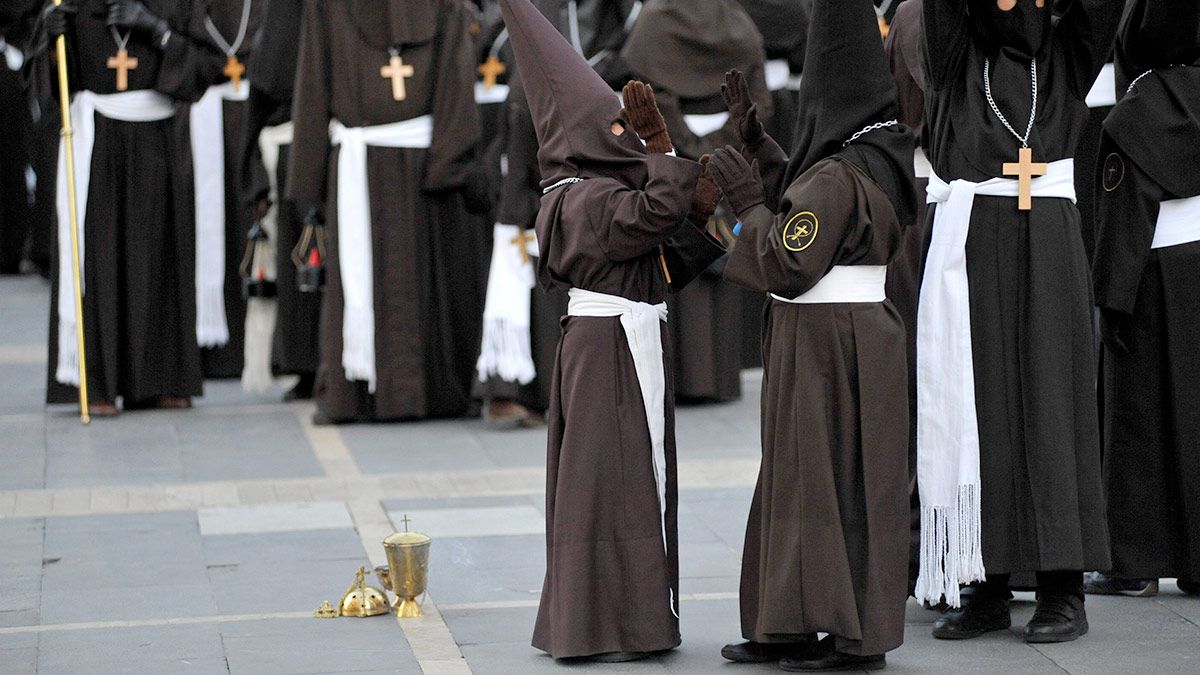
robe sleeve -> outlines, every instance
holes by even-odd
[[[270,181],[263,164],[258,139],[278,105],[267,93],[251,85],[241,143],[240,169],[242,178],[242,204],[252,206],[268,197],[270,190]]]
[[[331,92],[329,55],[328,20],[323,11],[321,0],[306,0],[293,105],[294,139],[289,159],[289,174],[288,197],[299,204],[309,205],[326,201],[326,181],[329,157],[329,124],[331,120]]]
[[[476,166],[475,153],[482,134],[478,108],[474,98],[475,60],[470,31],[471,18],[462,2],[455,1],[442,4],[439,19],[444,28],[438,48],[436,70],[429,76],[437,78],[432,109],[433,123],[433,138],[423,186],[427,191],[442,191],[466,186],[472,179]]]
[[[163,56],[155,89],[161,93],[179,101],[194,103],[202,97],[208,88],[222,81],[225,57],[213,47],[188,36],[200,34],[199,27],[193,24],[199,23],[198,12],[194,11],[194,2],[183,0],[176,15],[189,23],[183,26],[171,25],[171,32],[163,51]]]
[[[764,189],[765,204],[772,209],[777,209],[784,188],[783,183],[789,161],[788,155],[768,133],[761,142],[754,148],[742,148],[742,154],[748,162],[757,162]]]
[[[1106,135],[1101,145],[1100,158],[1108,158],[1098,163],[1096,223],[1096,246],[1093,273],[1097,306],[1132,316],[1139,288],[1150,251],[1161,203],[1164,198],[1161,188],[1134,163],[1122,154]],[[1118,160],[1124,176],[1112,190],[1112,177],[1105,176]]]
[[[599,246],[609,260],[617,262],[639,258],[655,249],[677,230],[689,212],[697,181],[702,167],[696,162],[660,154],[651,154],[647,160],[649,177],[645,190],[616,189],[606,193],[588,218]]]
[[[838,259],[846,234],[857,222],[855,210],[856,194],[846,169],[834,160],[828,160],[802,176],[788,189],[782,200],[788,207],[786,211],[776,214],[762,204],[741,215],[743,226],[737,241],[732,248],[724,273],[726,280],[753,290],[794,298],[811,289],[828,273]],[[815,234],[806,246],[792,245],[784,236],[795,232],[796,223],[801,221],[815,228]]]
[[[1200,13],[1200,3],[1193,0],[1136,0],[1129,8],[1121,28],[1117,48],[1116,64],[1126,85],[1144,72],[1162,64],[1161,50],[1158,45],[1190,44],[1195,40],[1194,33]]]
[[[1055,31],[1055,39],[1065,42],[1067,53],[1065,65],[1069,68],[1069,81],[1076,98],[1085,99],[1112,51],[1124,4],[1115,0],[1073,0],[1064,13]]]
[[[923,20],[924,68],[927,91],[941,89],[954,79],[965,65],[967,54],[971,44],[965,0],[925,0],[923,7]]]
[[[708,233],[703,226],[696,226],[689,217],[675,234],[665,241],[663,251],[663,258],[670,276],[669,290],[673,293],[678,293],[726,253],[726,249]]]

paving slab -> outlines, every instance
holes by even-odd
[[[39,672],[117,672],[135,670],[139,672],[160,672],[160,667],[172,672],[220,672],[213,667],[224,669],[224,653],[218,628],[214,623],[182,626],[157,626],[92,630],[49,631],[40,635]]]
[[[409,673],[419,673],[420,669],[395,619],[386,615],[364,619],[302,620],[241,622],[221,625],[222,638],[231,673],[245,673],[255,675],[355,672],[370,671]]]
[[[353,522],[343,502],[316,502],[312,503],[293,503],[269,504],[252,506],[203,508],[198,511],[200,532],[205,536],[289,532],[323,529],[338,529],[353,528]]]

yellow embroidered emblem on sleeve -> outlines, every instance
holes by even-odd
[[[801,252],[808,248],[816,239],[819,227],[819,221],[816,215],[810,211],[806,211],[797,214],[790,219],[783,230],[782,237],[784,247],[793,252]]]

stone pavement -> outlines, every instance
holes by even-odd
[[[210,383],[192,411],[135,413],[81,427],[72,409],[44,407],[47,290],[40,280],[0,278],[0,673],[331,673],[338,672],[513,673],[558,672],[585,667],[557,665],[528,646],[544,568],[543,525],[544,431],[495,430],[476,420],[333,428],[310,425],[311,405],[278,403],[280,395],[246,396],[235,382]],[[683,647],[667,656],[628,666],[585,666],[606,672],[764,673],[772,668],[723,664],[718,648],[738,635],[736,590],[742,534],[757,466],[757,398],[760,378],[747,372],[745,399],[739,403],[679,411]],[[1078,643],[1032,647],[1021,642],[1016,631],[959,644],[936,643],[928,634],[933,615],[909,604],[907,643],[889,657],[890,671],[920,673],[1200,673],[1200,599],[1185,598],[1166,582],[1158,599],[1090,599],[1091,635]],[[405,516],[434,538],[425,618],[313,619],[310,613],[324,600],[337,601],[358,566],[384,563],[380,542]],[[1032,596],[1020,593],[1013,620],[1018,629],[1032,614]]]

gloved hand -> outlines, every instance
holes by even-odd
[[[45,29],[51,40],[55,40],[66,33],[68,29],[68,23],[71,16],[77,13],[78,9],[74,0],[64,0],[62,4],[57,6],[49,3],[43,11],[43,21]]]
[[[166,21],[154,14],[140,0],[106,0],[108,7],[107,25],[111,27],[149,31],[156,40],[161,40],[170,29]]]
[[[706,168],[723,192],[735,214],[740,217],[754,207],[764,203],[765,197],[757,162],[751,164],[736,150],[729,145],[714,152]]]
[[[624,107],[621,112],[621,117],[630,124],[638,135],[646,144],[647,152],[665,154],[674,150],[664,119],[659,110],[652,87],[641,82],[631,81],[624,88],[623,93]]]
[[[269,198],[263,198],[254,203],[252,210],[252,219],[255,223],[261,221],[269,213],[272,203]]]
[[[690,218],[693,223],[702,227],[708,223],[716,209],[722,197],[721,190],[710,175],[708,166],[712,155],[705,155],[700,159],[700,163],[704,168],[697,183],[690,211]]]
[[[747,147],[753,149],[765,138],[765,129],[758,116],[757,106],[752,99],[748,83],[743,73],[738,70],[733,70],[726,73],[725,82],[721,88],[722,95],[735,123],[740,138]]]
[[[1116,310],[1101,308],[1100,323],[1100,330],[1103,343],[1111,351],[1118,355],[1128,354],[1131,329],[1131,321],[1132,317]]]

